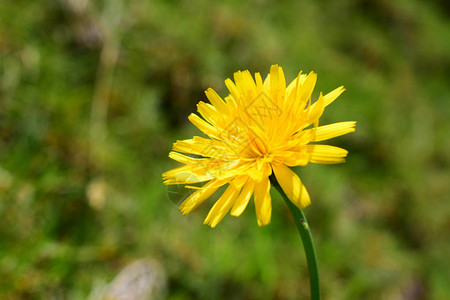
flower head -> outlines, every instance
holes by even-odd
[[[191,114],[188,119],[207,136],[205,137],[194,136],[192,139],[177,141],[174,145],[169,157],[185,165],[163,173],[164,184],[183,184],[195,191],[181,203],[179,210],[186,215],[206,200],[221,186],[228,185],[224,192],[210,210],[204,222],[212,227],[216,226],[229,211],[232,216],[240,216],[247,206],[253,194],[259,227],[268,224],[271,218],[270,175],[274,174],[279,184],[290,200],[298,207],[302,209],[310,204],[310,196],[299,178],[289,167],[304,166],[310,163],[332,164],[344,162],[348,151],[338,147],[314,143],[349,133],[354,131],[356,122],[341,122],[319,127],[319,120],[326,106],[331,103],[345,90],[342,86],[325,95],[320,94],[319,99],[312,104],[311,97],[316,82],[317,76],[313,71],[306,75],[300,73],[287,87],[282,68],[274,64],[264,82],[260,74],[256,72],[254,80],[249,71],[239,71],[234,74],[234,82],[228,78],[225,83],[230,93],[224,100],[213,90],[209,89],[205,92],[210,103],[199,102],[197,106],[199,115]],[[201,187],[188,185],[202,182],[206,183]]]

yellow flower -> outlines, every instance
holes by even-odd
[[[191,139],[178,141],[174,145],[169,157],[185,165],[163,173],[164,184],[184,184],[195,191],[181,203],[179,210],[186,215],[206,200],[221,186],[228,185],[224,192],[210,210],[204,222],[212,227],[216,226],[230,210],[232,216],[241,216],[253,194],[258,224],[260,226],[268,224],[271,218],[270,175],[273,173],[281,187],[291,201],[301,209],[310,204],[310,196],[299,178],[289,167],[302,166],[312,163],[331,164],[344,162],[348,151],[335,146],[311,144],[349,133],[354,131],[356,122],[341,122],[318,127],[318,122],[326,106],[331,103],[345,90],[342,86],[323,96],[321,92],[317,102],[311,103],[311,96],[318,76],[313,71],[306,75],[300,73],[287,87],[282,68],[274,64],[264,82],[258,72],[253,79],[249,71],[239,71],[234,74],[234,82],[228,78],[225,83],[230,93],[224,100],[213,90],[209,89],[205,92],[210,103],[198,102],[198,112],[203,118],[195,114],[189,115],[189,120],[208,137],[195,136]],[[208,182],[201,187],[188,185],[201,182]]]

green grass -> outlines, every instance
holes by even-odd
[[[213,200],[187,216],[182,216],[169,199],[160,174],[176,165],[167,156],[173,142],[199,133],[186,120],[209,86],[226,96],[224,80],[240,68],[267,74],[271,64],[279,63],[290,80],[301,70],[319,73],[315,96],[344,84],[347,90],[324,114],[323,124],[339,121],[357,120],[357,132],[331,142],[350,151],[347,164],[331,166],[313,165],[296,169],[310,192],[313,204],[305,210],[316,244],[324,299],[450,299],[449,273],[450,159],[450,103],[450,26],[443,1],[290,1],[283,4],[267,1],[213,3],[206,1],[102,1],[75,8],[84,1],[1,1],[0,5],[0,299],[87,299],[94,289],[107,285],[124,266],[145,256],[159,261],[168,276],[168,299],[307,299],[310,288],[305,259],[294,224],[280,196],[274,191],[272,224],[258,229],[253,205],[240,218],[226,217],[215,230],[201,224]],[[103,191],[102,204],[92,204],[87,195],[90,189]]]

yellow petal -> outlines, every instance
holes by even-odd
[[[311,155],[305,151],[282,151],[279,160],[284,164],[291,167],[300,166],[306,166],[309,162]]]
[[[197,166],[188,165],[176,168],[164,173],[163,176],[164,184],[167,185],[184,184],[188,184],[202,182],[214,179],[214,176],[212,172],[206,173],[202,168]],[[196,169],[200,169],[198,173]]]
[[[300,100],[305,103],[311,98],[312,93],[314,89],[317,79],[317,74],[311,71],[307,76],[303,85],[302,84]]]
[[[225,114],[229,114],[229,109],[225,103],[221,98],[213,89],[210,88],[204,92],[211,103],[220,113]]]
[[[198,115],[192,113],[188,118],[191,122],[193,124],[204,133],[209,136],[214,137],[218,136],[217,135],[217,130],[215,127],[199,117]]]
[[[330,104],[340,96],[345,90],[345,89],[342,85],[334,90],[323,96],[324,100],[324,107],[328,106]],[[316,103],[312,104],[311,109],[312,109],[317,105],[317,101]]]
[[[245,178],[241,176],[236,178],[231,182],[230,182],[229,186],[222,195],[213,206],[209,212],[205,220],[204,219],[204,224],[207,224],[213,228],[219,223],[228,212],[232,206],[235,200],[238,196],[244,182]]]
[[[272,102],[277,110],[281,108],[284,104],[286,89],[286,85],[284,73],[281,67],[277,65],[272,65],[270,71],[270,80],[269,82],[270,92],[268,93],[270,102]],[[267,121],[271,122],[276,121],[276,117],[271,116]],[[268,128],[272,128],[274,126],[268,126]]]
[[[302,71],[300,71],[297,77],[290,83],[286,89],[286,93],[289,95],[291,93],[295,93],[295,89],[301,86],[304,82],[307,76],[306,74],[302,74]]]
[[[311,128],[313,129],[303,130],[298,132],[290,137],[290,139],[286,142],[284,144],[280,149],[290,149],[294,147],[299,147],[305,145],[309,143],[313,140],[315,136],[315,132],[316,128]]]
[[[276,91],[279,87],[279,69],[278,65],[272,65],[270,69],[270,88],[271,92],[272,92]]]
[[[217,122],[219,118],[222,115],[218,114],[217,110],[213,105],[205,103],[201,101],[197,104],[197,110],[206,121],[215,126],[218,126]]]
[[[284,192],[291,202],[295,204],[298,208],[302,209],[310,204],[310,198],[309,194],[298,176],[288,167],[282,164],[274,164],[272,167],[277,180]]]
[[[173,150],[179,152],[200,155],[206,158],[213,158],[224,161],[230,161],[238,159],[237,153],[233,151],[222,141],[211,139],[207,139],[200,137],[195,137],[192,139],[177,141],[173,146]]]
[[[244,100],[248,101],[253,98],[252,95],[255,96],[256,90],[256,85],[254,80],[251,74],[248,70],[240,72],[241,71],[234,73],[234,76],[236,85],[240,90],[242,95],[246,96]]]
[[[228,78],[228,79],[225,80],[225,84],[227,87],[232,97],[226,97],[225,99],[227,102],[227,104],[232,104],[232,102],[238,102],[238,101],[241,96],[241,94],[239,90],[232,80]]]
[[[252,194],[253,194],[254,188],[254,183],[252,180],[248,180],[248,181],[244,186],[239,196],[236,200],[231,210],[231,215],[237,217],[241,215],[247,206]]]
[[[253,163],[252,167],[246,170],[246,172],[254,182],[260,182],[267,178],[271,175],[272,171],[272,170],[269,163],[265,162],[266,161],[259,160],[258,162],[254,163]]]
[[[344,149],[338,147],[327,145],[306,145],[305,147],[311,154],[310,162],[314,163],[327,164],[333,164],[345,162],[345,158],[347,155],[348,151]]]
[[[270,81],[271,81],[270,77],[270,73],[269,73],[264,80],[263,85],[263,91],[268,95],[270,95],[270,88],[271,84]]]
[[[257,217],[258,225],[261,226],[266,225],[270,223],[272,207],[271,205],[270,186],[270,180],[266,177],[260,182],[255,183],[255,187],[254,196],[255,206]]]
[[[216,180],[212,180],[206,184],[201,188],[192,194],[181,203],[178,209],[185,215],[187,214],[197,207],[213,194],[219,187],[225,184],[231,180],[232,179]]]
[[[348,121],[346,122],[340,122],[318,127],[316,128],[314,141],[320,141],[327,140],[332,138],[350,133],[355,131],[355,128],[356,122],[352,121]]]
[[[308,113],[308,115],[306,120],[303,126],[306,127],[313,123],[317,122],[323,113],[324,109],[324,101],[322,93],[320,93],[318,100],[313,105],[308,108],[307,107]]]
[[[230,185],[223,194],[212,207],[203,223],[206,224],[213,228],[219,223],[228,212],[233,204],[234,200],[238,193],[235,187]]]
[[[345,89],[342,85],[334,90],[328,93],[324,96],[324,105],[325,107],[329,105],[330,104],[342,94],[345,90]]]
[[[279,80],[278,78],[279,84],[278,82],[279,87],[284,95],[286,91],[286,81],[283,69],[279,65],[278,69],[279,75]]]
[[[187,156],[177,152],[171,151],[169,154],[169,158],[184,164],[197,163],[200,159]]]
[[[255,81],[258,92],[261,92],[263,88],[263,83],[262,78],[260,74],[260,73],[256,72],[258,73],[255,73]]]

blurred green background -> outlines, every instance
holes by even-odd
[[[307,267],[296,228],[278,192],[272,190],[273,206],[272,224],[259,229],[252,204],[239,219],[227,216],[215,230],[201,224],[213,200],[187,216],[182,216],[167,196],[167,188],[162,184],[161,173],[177,165],[167,157],[173,142],[200,133],[186,120],[198,101],[207,99],[202,92],[210,86],[224,96],[228,95],[223,80],[244,69],[267,74],[272,63],[283,66],[288,82],[300,71],[314,70],[319,76],[314,96],[344,84],[347,90],[325,113],[321,123],[357,120],[357,132],[330,142],[350,150],[346,165],[311,165],[297,170],[312,196],[312,205],[306,209],[318,252],[324,299],[450,299],[450,136],[450,9],[448,1],[329,0],[325,1],[177,1],[1,0],[0,5],[0,299],[93,299],[93,291],[106,286],[124,266],[143,256],[158,261],[167,275],[167,299],[308,299],[309,291]]]

